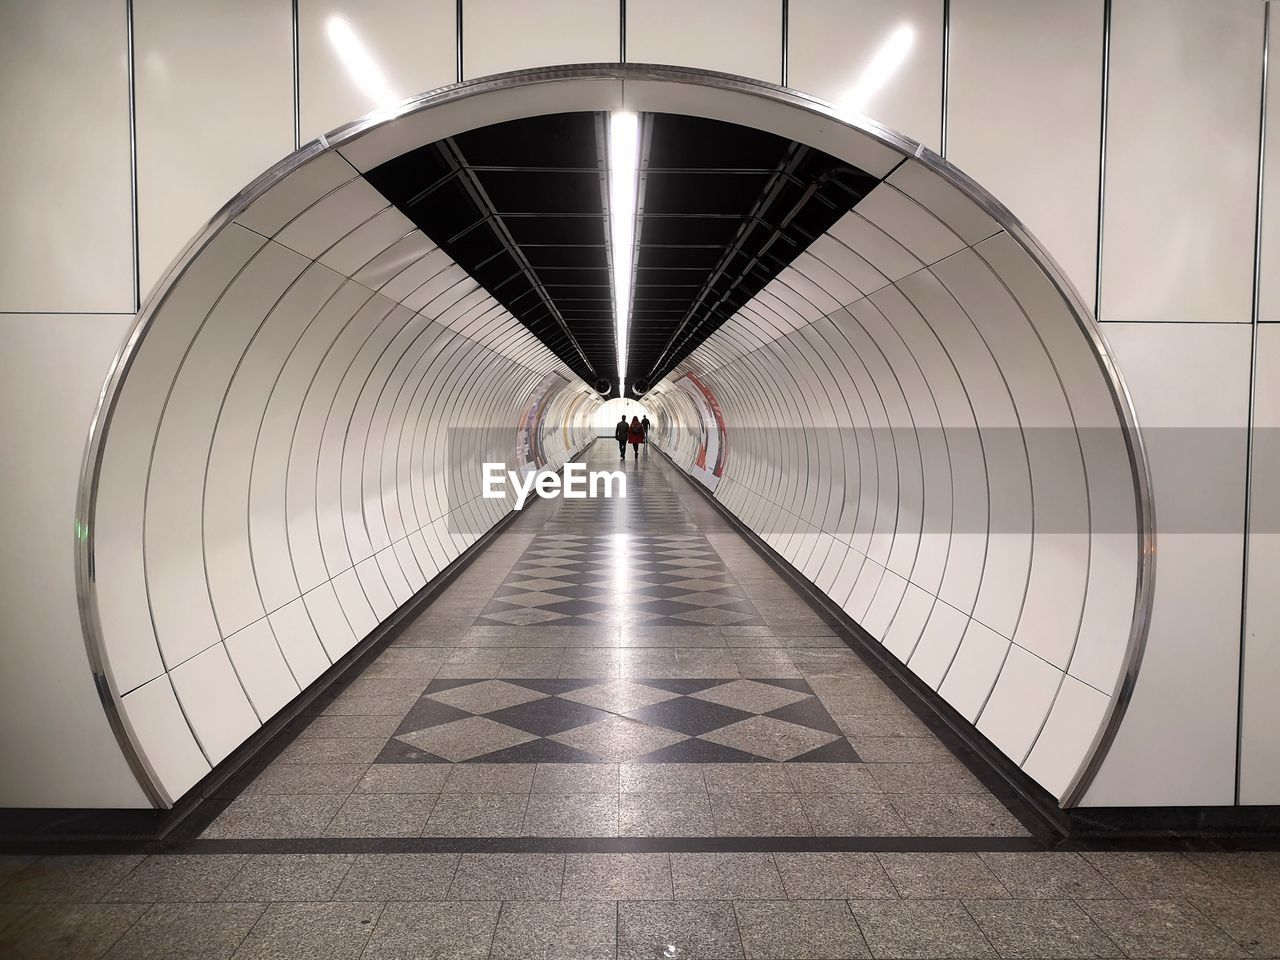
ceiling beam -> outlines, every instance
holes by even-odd
[[[510,233],[484,188],[454,139],[450,137],[438,142],[436,146],[441,156],[455,175],[482,216],[480,222],[486,223],[539,295],[564,335],[580,357],[589,376],[583,379],[595,378],[596,370],[562,316],[554,301],[547,292],[539,277]],[[473,224],[466,233],[478,224]]]

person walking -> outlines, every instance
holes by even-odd
[[[625,450],[630,432],[630,430],[624,413],[615,428],[615,438],[619,444],[621,459],[625,460]]]
[[[633,417],[630,424],[629,430],[628,441],[632,444],[636,459],[638,460],[638,455],[639,447],[645,440],[645,432],[638,417]],[[625,447],[623,453],[623,459],[625,459]]]
[[[644,441],[647,447],[651,423],[646,413],[646,415],[642,418],[641,423],[644,433]]]

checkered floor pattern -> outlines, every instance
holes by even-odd
[[[859,762],[857,754],[805,680],[654,679],[638,680],[563,679],[439,679],[431,682],[377,758],[378,763],[693,762]]]
[[[542,528],[544,533],[569,533],[597,535],[604,531],[638,534],[653,533],[699,532],[675,491],[660,473],[630,470],[626,471],[626,497],[573,499],[560,499],[554,502],[554,510]],[[591,466],[609,469],[612,465],[592,457]]]
[[[563,534],[536,537],[475,622],[479,625],[596,625],[622,623],[664,626],[714,625],[719,626],[759,625],[765,622],[705,537],[699,533],[672,533],[668,534],[598,536]]]

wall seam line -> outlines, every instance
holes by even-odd
[[[1109,103],[1112,11],[1112,0],[1104,0],[1102,32],[1102,66],[1100,107],[1098,179],[1098,200],[1097,207],[1094,309],[1095,321],[1101,322],[1102,281],[1103,271],[1104,229],[1106,182],[1106,167]]]
[[[790,4],[789,0],[781,0],[781,60],[780,81],[782,86],[787,86],[789,82],[789,32]]]
[[[455,36],[456,58],[456,82],[461,83],[464,78],[463,39],[463,12],[464,0],[456,0],[455,9]]]
[[[299,0],[292,0],[291,5],[292,82],[292,102],[294,147],[295,151],[301,148],[300,103],[300,47],[299,24]]]
[[[131,312],[136,314],[141,308],[141,288],[139,226],[138,179],[137,120],[134,13],[133,0],[126,0],[126,43],[127,111],[129,128],[131,236],[133,263]]]
[[[1236,755],[1234,791],[1234,805],[1240,806],[1243,774],[1244,700],[1248,631],[1248,614],[1253,476],[1253,461],[1260,315],[1263,227],[1264,178],[1267,126],[1270,22],[1271,3],[1264,4],[1258,143],[1253,276],[1251,310],[1251,335],[1245,463],[1245,482],[1243,512],[1242,586],[1240,614],[1237,701]]]
[[[943,159],[947,159],[949,111],[950,78],[951,14],[951,0],[943,0],[942,68],[941,87],[941,129],[939,154]]]

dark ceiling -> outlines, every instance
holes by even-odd
[[[367,179],[588,383],[605,380],[618,390],[606,212],[607,115],[600,113],[567,113],[513,121],[479,129],[420,148],[368,172]],[[642,117],[638,244],[628,359],[628,381],[644,389],[666,374],[877,184],[876,178],[812,148],[746,127],[687,116],[645,113]]]

